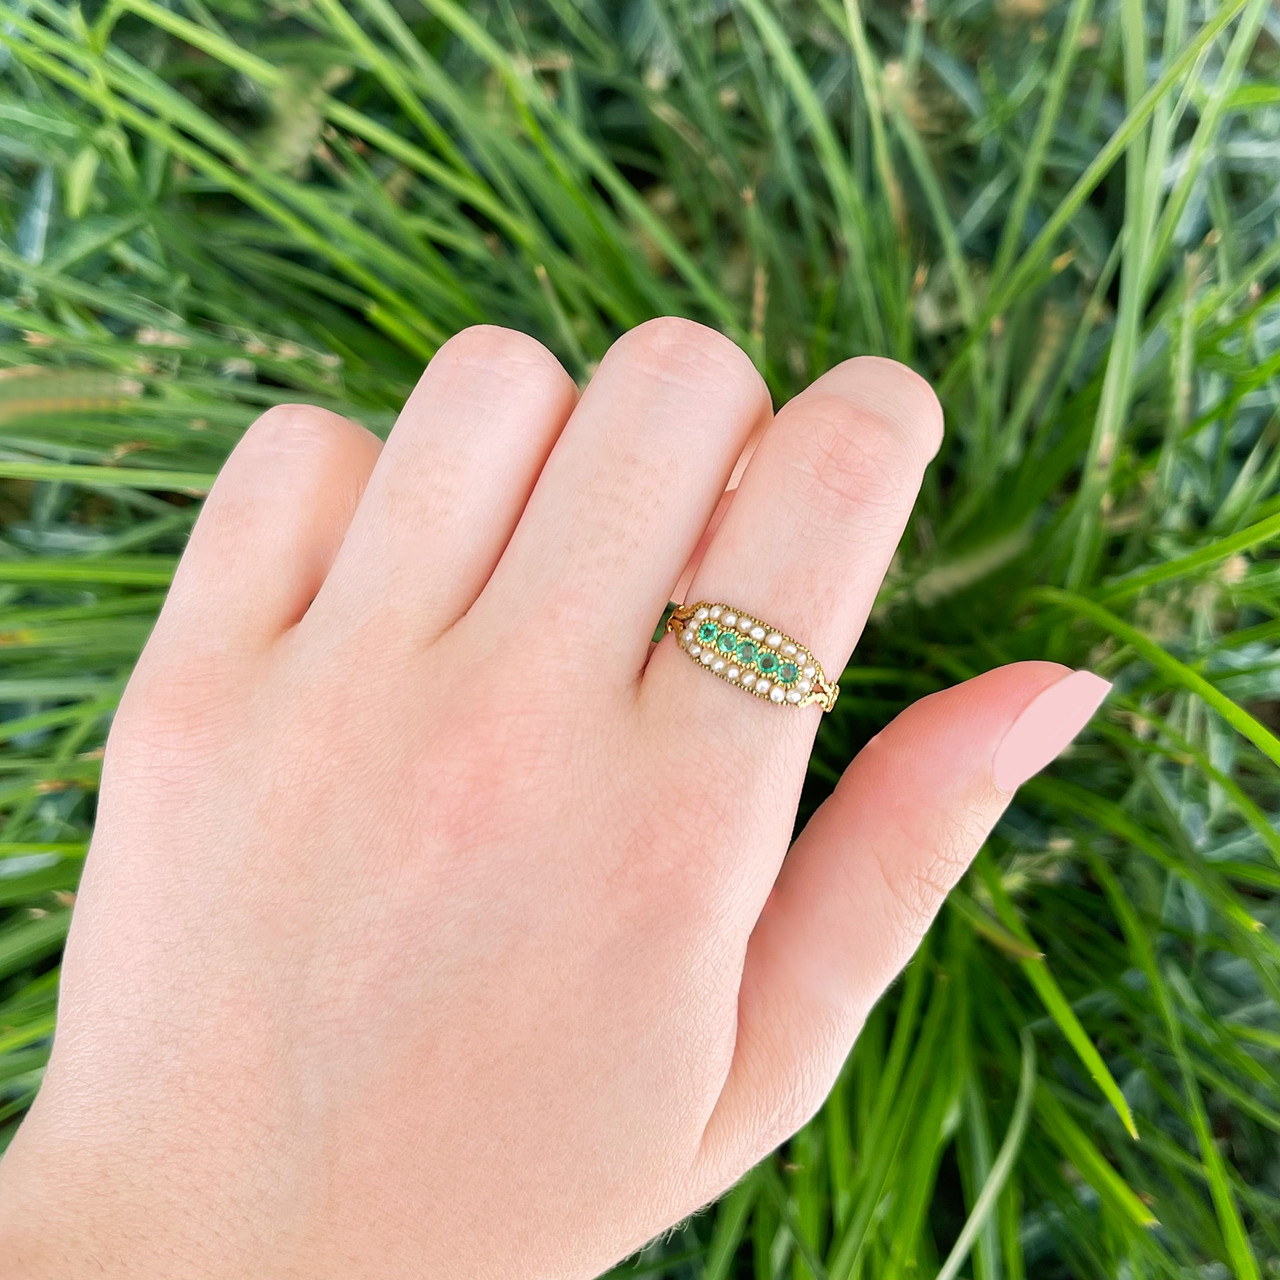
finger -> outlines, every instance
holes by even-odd
[[[682,601],[686,599],[695,574],[736,493],[747,464],[772,419],[772,415],[761,415],[736,462],[724,492],[719,499],[712,516],[677,583],[670,593],[670,600]]]
[[[313,616],[322,625],[372,625],[385,635],[390,614],[404,621],[398,632],[418,640],[435,638],[468,610],[482,589],[516,525],[540,469],[578,396],[574,381],[548,349],[526,333],[491,325],[478,325],[460,331],[443,344],[428,365],[394,425],[334,568],[321,592]]]
[[[756,449],[693,578],[687,597],[725,603],[793,636],[814,653],[834,680],[849,658],[906,523],[927,464],[940,446],[943,416],[934,393],[920,376],[892,361],[864,356],[835,366],[781,409]],[[675,710],[702,735],[708,752],[745,754],[763,774],[797,785],[821,713],[815,706],[783,710],[703,673],[670,635],[657,646],[647,667],[640,693],[648,712],[665,720]],[[777,865],[767,868],[766,889]]]
[[[578,645],[594,642],[609,651],[611,661],[632,680],[646,659],[651,637],[677,581],[713,511],[753,425],[772,412],[768,390],[746,354],[726,337],[702,325],[675,317],[663,317],[640,324],[617,340],[605,355],[549,457],[508,546],[478,607],[525,619],[539,616],[530,633],[548,632],[558,644],[571,631]]]
[[[317,593],[336,555],[382,446],[374,434],[346,418],[315,406],[286,404],[269,409],[250,426],[227,459],[205,501],[179,565],[156,629],[158,635],[173,630],[188,639],[224,651],[252,650],[267,645],[300,619]]]
[[[741,983],[735,1056],[704,1138],[703,1153],[712,1168],[746,1167],[806,1122],[820,1107],[871,1007],[916,948],[951,887],[969,864],[1019,784],[1053,759],[1085,725],[1111,686],[1097,676],[1041,661],[1000,668],[915,703],[867,745],[795,841],[749,940]]]

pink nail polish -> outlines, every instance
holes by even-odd
[[[1013,722],[996,749],[992,761],[992,775],[995,786],[1002,791],[1013,791],[1055,759],[1086,724],[1111,689],[1109,682],[1088,671],[1075,671],[1038,694]]]

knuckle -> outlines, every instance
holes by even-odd
[[[893,424],[836,396],[824,395],[805,404],[802,420],[793,424],[791,457],[805,506],[816,505],[821,518],[837,517],[859,508],[901,510],[914,496],[923,470],[911,444]]]
[[[287,456],[320,452],[332,447],[342,433],[356,427],[350,420],[321,407],[307,404],[281,403],[268,409],[251,424],[242,440],[242,448],[255,454]]]
[[[611,349],[648,375],[670,382],[699,388],[713,387],[722,393],[727,385],[739,388],[759,402],[771,403],[765,382],[749,357],[733,340],[709,326],[678,316],[660,316],[639,324],[617,339]]]
[[[258,417],[244,433],[217,478],[199,513],[197,526],[203,538],[231,539],[243,544],[245,528],[271,519],[281,500],[296,501],[299,495],[323,485],[331,495],[343,494],[352,506],[382,446],[378,438],[364,427],[336,413],[314,405],[286,403],[273,406]],[[194,589],[197,584],[187,582],[181,566],[173,587],[176,593]]]
[[[943,887],[943,896],[952,889],[966,872],[994,825],[994,816],[987,797],[972,798],[956,809],[939,843],[936,860],[939,880]]]
[[[558,386],[571,381],[568,374],[553,353],[534,337],[521,331],[493,324],[476,324],[460,330],[440,346],[431,364],[441,362],[467,371],[518,378],[524,383],[532,376],[544,378]]]
[[[936,913],[940,900],[936,885],[927,867],[914,867],[909,869],[888,865],[882,857],[880,863],[881,876],[888,895],[893,927],[892,934],[909,951],[927,931]]]
[[[765,1151],[772,1150],[796,1134],[817,1115],[830,1092],[833,1080],[825,1078],[818,1078],[813,1070],[802,1070],[793,1072],[782,1093],[777,1097],[771,1110],[762,1118],[761,1135]]]
[[[812,1020],[823,1016],[813,1006],[805,1004],[802,1026],[799,1013],[793,1026],[785,1017],[778,1020],[766,1043],[754,1043],[752,1055],[756,1069],[756,1079],[744,1079],[741,1094],[753,1102],[741,1124],[739,1143],[758,1159],[802,1129],[819,1112],[837,1077],[850,1037],[846,1019],[833,1008],[816,1026]],[[825,1050],[797,1056],[793,1045],[802,1041],[824,1046]],[[757,1035],[768,1035],[757,1022]]]
[[[943,412],[935,391],[926,379],[908,366],[892,359],[875,356],[859,356],[845,361],[823,376],[822,382],[829,381],[836,386],[847,386],[850,399],[861,401],[891,420],[903,435],[917,442],[917,446],[931,459],[937,452],[943,439]]]
[[[942,809],[922,811],[907,802],[885,801],[882,827],[877,837],[867,842],[868,863],[880,884],[875,899],[879,904],[895,967],[905,963],[933,921],[948,893],[961,878],[988,834],[999,811],[985,792],[962,789],[948,792]],[[898,768],[902,735],[884,730],[864,745],[858,757],[861,766],[868,768],[873,776],[888,777]],[[926,699],[903,714],[902,721],[930,700]]]
[[[976,812],[966,812],[929,846],[912,853],[908,861],[891,858],[883,849],[876,849],[876,862],[888,895],[894,936],[902,941],[904,962],[931,925],[947,895],[965,872],[985,833],[985,828]],[[903,845],[917,850],[917,845]]]

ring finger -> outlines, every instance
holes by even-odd
[[[685,600],[723,603],[745,611],[808,647],[833,682],[851,655],[909,516],[926,466],[941,445],[942,411],[930,386],[914,372],[891,360],[861,356],[829,370],[779,411],[748,463],[736,493],[697,568]],[[813,705],[797,708],[774,705],[700,669],[670,633],[657,644],[645,672],[640,695],[644,713],[666,718],[678,707],[684,723],[696,726],[705,754],[726,753],[741,761],[747,733],[774,745],[765,753],[754,747],[746,754],[778,784],[798,793],[821,711]]]

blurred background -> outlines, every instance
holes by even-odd
[[[674,1229],[612,1274],[693,1279],[1280,1277],[1280,557],[1280,14],[1263,0],[915,0],[278,0],[115,0],[105,3],[0,0],[0,1144],[37,1090],[54,1023],[58,957],[86,848],[106,727],[214,472],[245,426],[268,404],[305,399],[385,431],[424,363],[452,331],[483,320],[535,333],[582,382],[617,333],[657,313],[685,314],[725,331],[753,356],[780,404],[835,361],[869,351],[908,361],[938,386],[950,429],[833,714],[824,718],[800,814],[802,823],[865,739],[919,695],[1011,659],[1045,657],[1093,668],[1117,683],[1105,712],[1073,750],[1023,791],[905,973],[876,1010],[824,1111],[713,1207]]]

